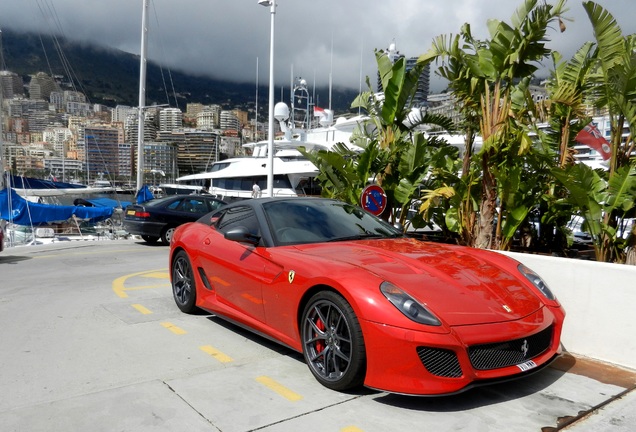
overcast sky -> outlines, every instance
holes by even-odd
[[[310,85],[327,86],[331,69],[334,86],[359,89],[361,76],[376,76],[374,49],[386,49],[393,41],[400,52],[408,57],[419,56],[428,50],[433,38],[441,34],[457,33],[463,24],[468,22],[477,36],[486,38],[486,22],[490,17],[508,21],[522,0],[278,0],[275,18],[275,86],[288,86],[292,75],[304,77]],[[257,0],[151,0],[148,19],[149,25],[148,58],[174,69],[239,82],[255,83],[258,68],[259,85],[268,85],[269,74],[270,9],[259,5]],[[142,0],[3,0],[0,9],[0,29],[39,31],[44,34],[61,31],[68,38],[112,47],[135,54],[140,53]],[[550,47],[560,51],[568,58],[586,41],[593,39],[591,26],[580,1],[569,0],[567,17],[572,18],[565,33],[550,31]],[[616,17],[624,35],[636,32],[636,8],[633,0],[596,0]],[[444,84],[437,79],[432,90],[439,91]]]

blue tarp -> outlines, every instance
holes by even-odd
[[[136,203],[139,204],[143,203],[150,200],[154,198],[154,196],[152,192],[147,185],[144,185],[137,193],[136,199]]]
[[[12,223],[19,225],[43,225],[54,222],[64,222],[75,216],[80,219],[95,222],[107,219],[111,217],[113,213],[113,207],[90,207],[76,206],[54,205],[33,203],[26,200],[20,196],[12,189],[7,188],[0,191],[0,218]]]
[[[17,176],[11,175],[9,181],[10,183],[8,187],[19,189],[86,189],[85,185],[54,181],[50,180],[45,180],[27,177]]]

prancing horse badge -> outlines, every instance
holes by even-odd
[[[294,278],[295,276],[295,272],[294,270],[290,270],[288,274],[288,279],[290,284],[293,283]]]

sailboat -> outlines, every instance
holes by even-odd
[[[38,227],[46,227],[47,237],[52,239],[61,226],[65,231],[70,226],[76,227],[81,237],[83,237],[80,227],[80,222],[86,222],[92,224],[110,219],[115,212],[116,205],[105,206],[70,205],[60,205],[44,203],[44,199],[48,197],[71,197],[82,196],[88,199],[89,195],[98,191],[104,193],[104,189],[96,189],[81,185],[59,182],[52,180],[44,180],[12,175],[8,170],[4,159],[3,122],[3,112],[0,108],[0,229],[0,239],[14,243],[15,232],[24,234],[25,239],[32,243],[36,242],[36,232]],[[3,64],[2,57],[1,30],[0,33],[0,64]],[[0,107],[3,105],[3,90],[0,85]]]

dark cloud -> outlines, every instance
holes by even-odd
[[[463,23],[470,22],[475,35],[487,37],[486,22],[490,17],[508,21],[522,0],[453,0],[442,2],[415,0],[386,0],[379,2],[364,0],[279,0],[275,19],[275,77],[277,86],[288,86],[292,73],[320,86],[327,85],[331,70],[334,85],[358,89],[361,77],[376,75],[373,49],[384,49],[394,40],[399,51],[408,56],[417,56],[427,51],[434,37],[441,34],[457,33]],[[233,81],[252,82],[256,81],[257,57],[259,66],[259,83],[268,83],[270,20],[269,8],[260,6],[256,0],[151,0],[149,15],[149,58],[173,68]],[[0,27],[49,33],[61,31],[68,38],[112,47],[138,54],[140,49],[142,0],[4,0],[0,9]],[[565,33],[552,30],[550,46],[569,58],[584,41],[592,39],[591,26],[580,1],[570,1],[567,15],[573,19]],[[636,11],[631,0],[600,0],[596,2],[608,9],[616,18],[625,34],[635,33]]]

